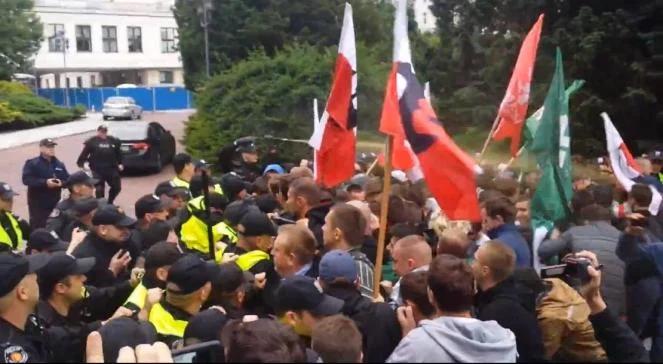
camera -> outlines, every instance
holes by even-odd
[[[589,275],[588,268],[592,262],[585,258],[570,255],[561,260],[563,264],[545,267],[541,269],[541,278],[559,278],[568,284],[573,287],[578,287],[587,283],[591,280],[591,276]]]

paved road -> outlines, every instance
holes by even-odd
[[[26,145],[0,151],[0,180],[8,183],[21,195],[15,197],[14,206],[14,213],[23,218],[28,219],[28,211],[26,197],[26,188],[21,181],[22,168],[25,161],[38,155],[38,146],[36,142],[34,145]],[[159,174],[149,175],[140,175],[122,176],[122,190],[115,202],[133,217],[135,201],[142,195],[153,192],[157,184],[174,176],[172,166],[168,165]],[[64,162],[70,173],[77,170],[75,162],[80,153],[84,141],[95,133],[91,132],[72,136],[57,138],[56,156]],[[144,113],[143,120],[160,122],[166,129],[171,131],[176,139],[178,152],[185,150],[179,142],[183,139],[185,123],[191,112],[168,112],[166,113]]]

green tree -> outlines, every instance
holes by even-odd
[[[0,0],[0,44],[0,80],[9,80],[12,74],[18,71],[30,69],[30,58],[39,49],[42,33],[42,25],[36,15],[32,12],[33,0]]]
[[[480,1],[452,0],[433,0],[431,9],[438,19],[439,46],[435,48],[425,67],[430,77],[437,110],[450,128],[459,130],[471,125],[487,134],[507,85],[523,38],[540,13],[545,13],[544,27],[535,70],[529,109],[534,110],[541,105],[554,63],[554,47],[559,46],[565,55],[565,66],[568,80],[585,79],[586,85],[571,102],[574,153],[597,154],[604,153],[603,135],[599,114],[603,110],[610,113],[626,140],[663,138],[663,109],[659,101],[663,96],[663,26],[659,20],[663,14],[663,3],[655,0],[632,1],[624,0],[484,0]],[[481,137],[476,144],[481,145]]]

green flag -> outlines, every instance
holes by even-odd
[[[528,146],[528,150],[536,159],[538,166],[542,171],[542,176],[531,202],[531,212],[534,234],[533,245],[535,267],[538,271],[539,265],[537,251],[541,242],[553,227],[555,222],[568,218],[570,213],[569,206],[572,196],[571,153],[570,148],[571,144],[568,113],[568,96],[565,91],[563,65],[561,52],[558,47],[556,57],[556,68],[544,104],[538,127],[531,142]]]
[[[526,119],[525,126],[522,133],[523,147],[527,149],[529,145],[533,140],[537,130],[544,110],[544,106],[541,106],[539,109]],[[575,80],[565,91],[566,98],[569,99],[571,95],[581,88],[585,82],[584,80]]]

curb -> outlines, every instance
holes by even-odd
[[[52,138],[54,139],[89,132],[95,130],[102,122],[102,118],[100,113],[89,113],[82,119],[65,123],[51,125],[3,133],[0,133],[0,150],[12,148],[28,144],[35,143],[45,138]]]

